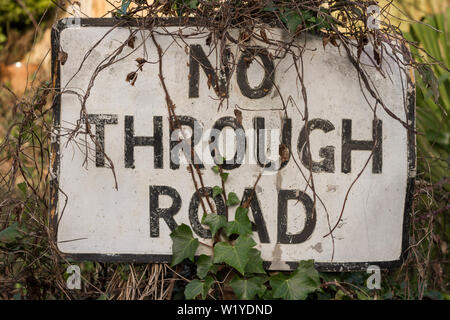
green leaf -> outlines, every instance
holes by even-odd
[[[334,299],[335,300],[349,300],[347,294],[341,290],[339,289],[336,293]]]
[[[224,181],[222,182],[226,182],[228,178],[229,174],[230,173],[222,172],[220,175],[222,180]]]
[[[197,266],[197,275],[200,279],[204,279],[207,276],[208,272],[216,273],[216,271],[217,271],[215,266],[212,262],[212,257],[207,255],[202,254],[198,259],[196,264]]]
[[[248,217],[248,209],[246,208],[239,207],[236,212],[235,219],[232,221],[228,222],[225,229],[228,237],[232,234],[245,235],[251,235],[252,233],[252,226],[251,222]]]
[[[356,292],[356,293],[358,300],[370,300],[370,298],[367,294],[366,295],[362,289],[357,291]]]
[[[230,287],[231,286],[238,299],[245,300],[250,300],[257,296],[262,297],[266,290],[264,283],[267,279],[264,277],[252,277],[248,279],[242,279],[236,275],[230,283]]]
[[[244,275],[246,266],[249,261],[249,255],[251,248],[255,246],[256,244],[254,240],[248,236],[239,236],[234,245],[224,242],[218,242],[214,247],[214,263],[225,263],[230,266],[234,268],[239,272]]]
[[[228,197],[226,203],[227,206],[231,206],[238,205],[240,202],[239,198],[237,197],[236,193],[232,192],[231,191],[228,195]]]
[[[211,287],[215,282],[215,280],[211,277],[209,276],[205,278],[203,287],[202,296],[203,299],[207,299],[206,298]]]
[[[246,274],[264,274],[266,273],[263,267],[263,261],[261,257],[261,252],[255,248],[252,248],[249,252],[249,260],[252,263],[248,263],[245,270]]]
[[[193,280],[186,285],[184,293],[187,300],[191,300],[198,296],[198,295],[202,293],[203,289],[203,282],[197,279]]]
[[[281,298],[287,300],[305,300],[309,294],[320,288],[320,281],[318,272],[314,267],[314,260],[308,260],[306,261],[301,261],[297,270],[287,277],[281,273],[275,275],[270,278],[270,284],[273,289],[273,298]]]
[[[215,282],[213,278],[208,276],[209,277],[206,277],[204,281],[201,281],[197,279],[193,280],[189,283],[186,285],[184,293],[187,300],[190,300],[196,298],[200,293],[205,300],[208,294],[209,290],[214,283]]]
[[[184,224],[180,224],[170,235],[173,241],[172,248],[173,256],[171,265],[174,266],[178,264],[188,257],[193,263],[195,253],[199,245],[199,241],[193,237],[190,227]]]
[[[26,182],[22,182],[18,184],[18,188],[19,188],[23,195],[24,196],[26,196],[27,192],[27,186]]]
[[[18,222],[14,222],[12,225],[1,231],[0,232],[0,242],[9,243],[13,243],[18,238],[22,237],[22,235],[19,230],[19,227]]]
[[[265,12],[275,12],[279,9],[276,7],[264,7],[263,10]]]
[[[213,166],[212,169],[217,175],[220,171],[218,166],[216,165],[217,166]]]
[[[307,20],[312,21],[310,20],[315,20],[315,17],[314,17],[312,12],[308,10],[304,11],[302,11],[302,19],[306,21]]]
[[[196,9],[198,5],[198,0],[190,0],[189,3],[189,8],[192,9]]]
[[[431,88],[431,91],[433,95],[434,102],[437,103],[439,102],[439,82],[430,66],[426,65],[419,65],[417,69],[420,75],[422,80],[425,84],[427,87]]]
[[[273,294],[273,290],[266,290],[263,296],[262,297],[263,300],[274,300]]]
[[[225,216],[216,214],[215,213],[211,213],[211,214],[204,215],[202,219],[202,224],[208,225],[210,229],[213,236],[223,227],[227,227],[227,221]]]
[[[295,33],[295,32],[300,24],[302,23],[302,19],[300,15],[296,12],[292,11],[290,11],[284,15],[284,19],[286,20],[286,24],[288,28],[291,33]]]
[[[213,189],[213,198],[214,198],[219,195],[223,192],[222,188],[218,186],[214,186]]]

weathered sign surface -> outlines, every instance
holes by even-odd
[[[415,167],[414,134],[377,104],[367,91],[344,50],[328,45],[325,49],[321,37],[313,36],[296,40],[306,46],[302,61],[295,64],[290,54],[281,59],[270,45],[252,40],[252,48],[242,53],[230,41],[227,58],[233,60],[234,70],[219,70],[219,52],[209,43],[207,30],[193,26],[178,27],[169,21],[150,32],[143,30],[136,33],[133,43],[124,46],[134,27],[116,27],[114,20],[81,20],[81,26],[67,26],[61,23],[53,35],[54,59],[62,94],[55,104],[55,134],[53,138],[52,214],[57,226],[58,249],[72,258],[117,261],[149,261],[169,262],[171,253],[170,231],[182,223],[189,225],[202,242],[209,243],[211,236],[208,228],[200,223],[203,212],[183,151],[187,141],[195,143],[193,159],[200,169],[206,191],[221,183],[219,176],[211,169],[219,153],[227,159],[223,167],[229,174],[225,190],[235,192],[242,201],[249,200],[249,215],[255,226],[254,238],[269,269],[290,269],[300,260],[314,259],[319,267],[325,270],[361,269],[370,264],[388,267],[398,263],[408,243],[408,220]],[[373,67],[369,56],[363,52],[361,59],[369,71],[370,80],[393,115],[414,127],[414,90],[412,82],[391,59],[387,52],[382,65],[384,76]],[[165,89],[176,106],[175,113],[183,129],[181,133],[171,131]],[[83,104],[96,142],[82,133],[85,124],[80,117]],[[222,195],[213,199],[218,214],[226,214]],[[288,36],[278,27],[266,31],[280,40]],[[308,100],[305,106],[299,72],[303,79]],[[161,47],[163,55],[161,66],[155,42]],[[78,124],[82,130],[76,135],[71,134]],[[253,198],[252,188],[261,173]],[[199,253],[209,253],[207,248],[200,248]],[[165,88],[159,77],[161,67]],[[148,61],[138,67],[136,61]],[[231,208],[229,215],[233,217],[235,209]]]

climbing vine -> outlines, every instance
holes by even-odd
[[[320,290],[321,283],[313,260],[301,261],[298,266],[297,270],[287,275],[280,273],[269,276],[264,269],[260,251],[255,247],[256,243],[252,238],[252,223],[248,216],[248,208],[251,198],[242,203],[234,192],[229,192],[226,202],[227,208],[235,209],[234,219],[229,221],[226,216],[215,213],[204,214],[201,222],[209,227],[213,238],[213,245],[202,243],[194,237],[191,228],[184,224],[179,225],[171,234],[173,256],[171,266],[175,266],[187,259],[195,263],[197,279],[190,280],[186,286],[184,292],[186,299],[193,299],[200,295],[204,300],[209,295],[214,298],[223,298],[223,287],[231,287],[236,297],[245,300],[258,298],[267,299],[286,299],[295,300],[306,299],[310,293]],[[211,169],[218,174],[223,184],[227,179],[229,173],[222,170],[221,165],[216,165]],[[219,186],[213,186],[213,198],[222,196],[224,190]],[[204,246],[211,250],[211,254],[202,254],[196,257],[199,246]]]

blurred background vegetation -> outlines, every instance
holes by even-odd
[[[408,257],[401,268],[383,272],[382,290],[369,291],[364,284],[368,275],[364,272],[321,274],[325,281],[334,283],[321,293],[310,297],[316,299],[450,299],[449,286],[448,238],[450,225],[448,220],[450,183],[449,171],[450,163],[450,80],[448,71],[450,64],[450,11],[449,2],[445,0],[397,0],[393,2],[392,16],[402,16],[397,21],[406,38],[417,43],[410,48],[419,66],[415,72],[417,91],[417,117],[418,173],[413,214],[411,218],[411,246]],[[86,283],[81,291],[69,291],[64,288],[65,271],[70,261],[61,262],[55,261],[43,226],[48,226],[47,209],[48,154],[32,154],[23,158],[23,168],[11,166],[11,155],[0,151],[0,173],[5,176],[12,170],[22,170],[24,179],[15,181],[14,196],[7,190],[6,181],[0,181],[0,299],[123,298],[139,298],[143,293],[152,298],[163,298],[164,294],[156,284],[169,276],[171,271],[166,266],[88,262],[81,263],[82,273]],[[45,106],[51,104],[51,99],[47,99],[50,84],[49,49],[49,29],[57,17],[61,17],[68,1],[36,0],[0,0],[0,145],[6,142],[7,131],[17,118],[17,110],[22,111],[20,120],[26,119],[29,105],[42,116],[40,122],[31,117],[27,127],[15,128],[12,137],[18,140],[33,140],[32,144],[47,144],[45,126],[49,127],[51,116]],[[99,11],[91,10],[91,15],[100,16],[110,9],[98,0],[81,1],[81,8],[96,7]],[[36,79],[35,90],[26,95],[26,89]],[[173,297],[179,297],[181,291],[176,283]],[[37,157],[42,162],[35,171]],[[33,50],[37,57],[32,57]],[[24,183],[28,176],[29,183]],[[388,2],[383,0],[381,6]]]
[[[13,28],[21,29],[30,27],[43,16],[44,12],[51,6],[52,2],[51,0],[23,0],[19,1],[13,0],[0,0],[0,24],[8,29]]]
[[[32,28],[37,28],[42,21],[40,21],[42,17],[47,17],[46,12],[54,8],[51,0],[0,0],[0,50],[3,48],[9,37],[13,35],[20,34]]]

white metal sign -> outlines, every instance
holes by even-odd
[[[345,51],[329,44],[325,49],[321,37],[313,36],[295,40],[305,46],[301,64],[290,56],[280,57],[274,46],[254,40],[245,52],[229,41],[225,51],[211,44],[208,30],[192,26],[179,27],[168,20],[151,31],[117,26],[117,20],[81,20],[81,26],[73,27],[60,23],[53,33],[53,58],[61,94],[55,105],[55,130],[53,145],[52,215],[57,229],[58,249],[72,258],[114,261],[169,262],[171,253],[170,231],[182,223],[188,224],[203,243],[211,242],[211,232],[200,222],[204,212],[188,167],[189,154],[202,174],[203,191],[209,194],[217,213],[226,214],[223,196],[211,197],[213,186],[221,186],[221,179],[211,168],[225,157],[224,170],[229,173],[225,188],[236,193],[243,202],[248,201],[249,217],[254,223],[254,238],[269,269],[291,269],[299,260],[313,259],[322,270],[360,269],[371,264],[389,267],[399,262],[408,242],[407,228],[415,165],[414,133],[403,125],[414,126],[414,87],[410,80],[392,59],[397,53],[386,51],[380,74],[374,67],[369,54],[362,53],[361,61],[368,71],[369,79],[392,114],[388,114],[368,93]],[[181,130],[172,129],[168,108],[168,96],[175,106],[174,111]],[[288,36],[280,27],[267,30],[274,38],[284,39]],[[229,59],[231,68],[220,69],[220,59]],[[86,123],[87,118],[95,139],[85,135]],[[207,248],[200,248],[198,253],[209,253]],[[232,219],[235,210],[231,208],[229,214]],[[162,49],[160,61],[157,46]]]

